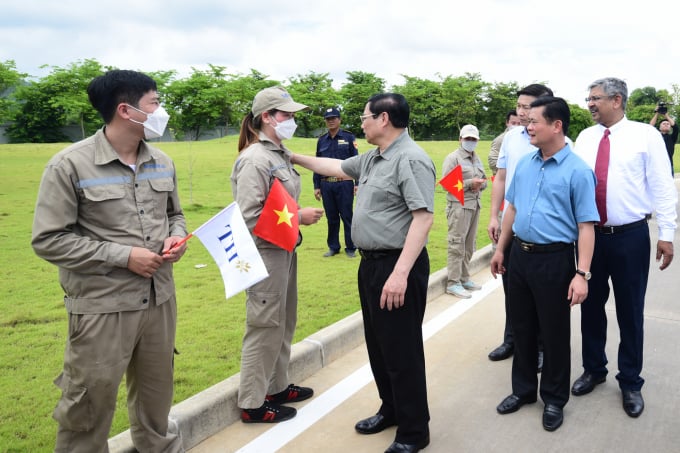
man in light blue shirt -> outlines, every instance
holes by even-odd
[[[527,130],[532,145],[539,147],[538,151],[524,156],[517,165],[513,181],[506,195],[507,205],[498,245],[491,261],[491,270],[494,276],[505,273],[504,256],[509,244],[513,242],[507,278],[508,283],[507,304],[514,332],[515,348],[512,370],[512,393],[497,406],[500,415],[515,412],[523,405],[537,401],[538,379],[535,372],[538,348],[537,333],[541,332],[545,358],[540,384],[540,395],[545,404],[542,426],[548,431],[555,431],[563,423],[563,409],[569,398],[571,361],[570,338],[570,306],[582,303],[588,293],[588,283],[594,240],[593,224],[599,220],[595,199],[595,178],[592,169],[565,144],[570,118],[569,107],[563,99],[545,96],[532,101]]]

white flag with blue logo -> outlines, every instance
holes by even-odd
[[[197,236],[211,255],[218,266],[224,281],[226,296],[228,298],[244,290],[268,277],[268,272],[257,249],[236,202],[232,203],[197,229],[193,234]]]

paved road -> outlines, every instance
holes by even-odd
[[[632,419],[622,411],[620,390],[615,379],[618,336],[613,300],[608,303],[609,324],[607,352],[610,362],[610,373],[606,382],[589,395],[571,398],[565,409],[565,423],[554,433],[545,432],[541,426],[542,402],[523,407],[518,413],[502,416],[495,412],[496,405],[511,392],[510,378],[511,360],[490,362],[486,354],[501,341],[504,318],[502,289],[485,268],[474,277],[484,286],[472,299],[462,301],[452,296],[440,295],[429,302],[424,326],[431,422],[431,444],[425,451],[429,453],[447,452],[680,452],[680,362],[676,354],[680,343],[680,261],[661,273],[653,257],[645,314],[645,365],[642,376],[647,380],[642,392],[647,406],[639,419]],[[353,428],[355,422],[376,412],[379,403],[368,365],[365,346],[361,345],[298,384],[312,386],[317,393],[313,399],[296,404],[300,414],[294,419],[277,425],[247,425],[237,422],[191,449],[190,453],[255,452],[382,452],[393,441],[395,428],[370,436],[357,434]],[[572,309],[572,381],[582,373],[580,354],[580,308]],[[654,245],[656,240],[656,225],[653,219],[650,224]]]

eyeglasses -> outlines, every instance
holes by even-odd
[[[593,102],[597,102],[602,99],[608,98],[612,98],[616,95],[609,95],[605,96],[593,96],[585,98],[585,102],[588,103],[592,101]]]
[[[367,119],[370,117],[375,118],[381,114],[377,113],[377,114],[372,113],[371,114],[361,115],[360,116],[360,120],[362,123]]]

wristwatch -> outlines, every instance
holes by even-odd
[[[592,276],[591,272],[585,272],[579,269],[576,269],[576,273],[582,276],[586,281],[590,280]]]

